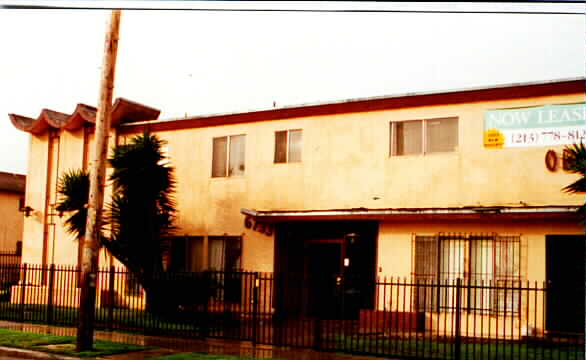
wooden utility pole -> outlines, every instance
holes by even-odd
[[[95,127],[94,150],[90,171],[90,187],[87,218],[82,258],[81,290],[76,350],[81,351],[91,350],[93,346],[94,324],[99,247],[99,241],[101,226],[105,179],[105,172],[111,119],[115,69],[120,23],[121,10],[112,10],[109,28],[106,35],[102,77],[98,108]]]

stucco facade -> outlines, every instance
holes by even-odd
[[[0,252],[5,253],[15,253],[20,250],[20,243],[22,245],[24,216],[21,207],[24,201],[25,191],[26,176],[23,175],[0,172]]]
[[[535,108],[551,105],[584,104],[583,78],[540,83],[398,96],[272,109],[246,113],[163,120],[146,116],[132,118],[120,116],[111,137],[112,142],[122,143],[147,128],[168,142],[166,150],[177,177],[178,236],[198,240],[191,256],[198,269],[213,267],[212,240],[223,236],[240,237],[241,254],[238,264],[241,269],[264,272],[293,271],[286,259],[279,264],[283,251],[294,251],[286,246],[285,226],[292,226],[300,241],[315,242],[318,235],[304,236],[304,226],[326,220],[334,230],[338,221],[347,221],[350,233],[354,222],[370,220],[374,226],[365,261],[342,255],[338,261],[361,262],[363,276],[416,276],[415,243],[417,236],[435,236],[442,233],[473,234],[495,233],[499,236],[515,237],[515,280],[546,282],[547,236],[584,234],[583,226],[573,212],[584,200],[584,196],[565,193],[560,190],[578,177],[560,169],[548,170],[544,161],[548,149],[562,155],[565,144],[492,148],[486,145],[485,115],[492,110]],[[62,221],[51,209],[56,199],[56,180],[65,170],[86,167],[90,157],[92,125],[90,120],[79,126],[39,126],[42,116],[37,119],[12,118],[16,125],[32,133],[26,203],[35,210],[24,222],[23,262],[76,265],[77,245],[72,236],[66,233]],[[447,151],[432,151],[409,155],[393,154],[394,123],[413,120],[447,119],[456,119],[455,147]],[[239,175],[212,177],[215,138],[226,142],[238,135],[244,135],[243,166]],[[300,161],[275,163],[276,132],[301,129]],[[347,235],[324,231],[323,239],[334,241]],[[102,266],[115,263],[104,253],[100,259]],[[424,142],[433,139],[423,132]]]

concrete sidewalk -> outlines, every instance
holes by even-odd
[[[284,348],[266,345],[258,345],[254,346],[251,342],[214,339],[203,340],[153,336],[104,331],[95,331],[95,339],[107,340],[116,342],[156,347],[158,349],[100,357],[96,359],[125,360],[137,360],[178,353],[196,352],[214,354],[219,354],[261,358],[268,358],[294,360],[367,360],[381,359],[376,357],[358,356],[335,353],[321,352],[308,349],[298,349]],[[0,328],[5,328],[28,332],[65,336],[76,336],[77,329],[73,328],[0,321]],[[14,349],[0,348],[0,357],[7,356],[4,351],[12,350],[11,358],[32,359],[72,359],[65,357]],[[34,357],[36,353],[40,357]]]

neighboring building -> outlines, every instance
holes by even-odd
[[[0,253],[5,254],[0,257],[0,262],[10,254],[20,254],[22,243],[23,234],[24,212],[23,206],[25,197],[25,192],[26,176],[12,173],[0,172]]]
[[[563,319],[583,312],[584,274],[584,228],[574,213],[585,197],[562,192],[562,188],[578,178],[562,169],[560,158],[566,144],[586,140],[584,78],[391,96],[179,119],[158,120],[159,111],[120,98],[113,107],[113,140],[120,143],[147,128],[168,142],[166,150],[177,176],[178,230],[172,255],[172,268],[187,270],[243,268],[247,270],[323,275],[307,286],[306,298],[301,302],[290,300],[284,306],[291,312],[310,316],[326,311],[333,297],[324,291],[341,271],[367,280],[380,276],[410,277],[416,280],[466,280],[508,282],[524,280],[561,284],[545,305]],[[25,221],[23,262],[77,264],[77,245],[50,208],[56,202],[55,181],[67,169],[87,167],[95,109],[80,104],[72,116],[44,109],[37,120],[10,114],[14,126],[32,134],[26,203],[35,210]],[[470,306],[492,314],[515,312],[524,301],[495,291],[469,297]],[[449,297],[415,294],[410,300],[422,311],[432,307],[449,307]],[[362,281],[360,291],[372,297],[362,305],[372,308],[375,291],[371,281]],[[569,301],[580,288],[582,301]],[[101,265],[110,261],[106,255],[100,257]]]

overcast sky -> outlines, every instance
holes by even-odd
[[[161,119],[212,113],[242,111],[277,106],[414,92],[584,76],[586,59],[586,28],[584,15],[441,14],[409,13],[311,13],[277,12],[149,11],[125,10],[122,15],[114,97],[124,97],[162,110]],[[71,114],[78,102],[96,106],[98,100],[105,33],[109,10],[22,10],[0,9],[0,170],[26,174],[29,137],[12,126],[7,113],[14,113],[36,118],[43,107]],[[371,4],[370,8],[430,10],[525,10],[528,5],[434,5],[420,4]],[[584,13],[584,4],[532,6],[533,11],[572,11]],[[308,4],[288,5],[299,8],[326,9],[326,6],[341,8],[365,8],[368,4]],[[258,3],[251,5],[257,8],[274,8],[279,5]],[[229,7],[235,5],[215,2],[212,6]]]

